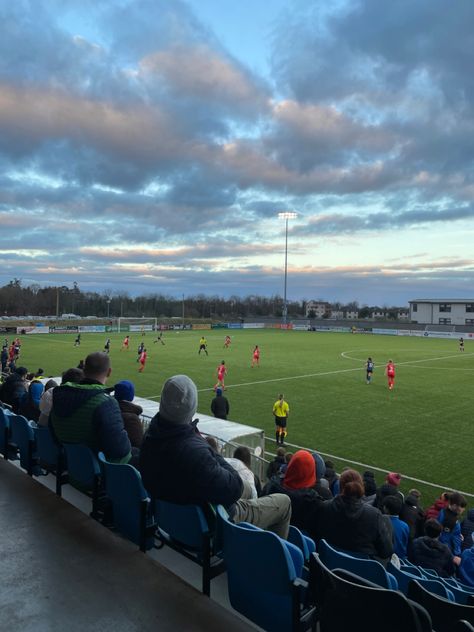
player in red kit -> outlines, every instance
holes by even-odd
[[[228,334],[227,336],[226,334],[224,344],[224,348],[229,348],[231,343],[231,338]]]
[[[140,366],[138,370],[139,372],[143,372],[145,367],[147,357],[147,353],[146,348],[144,348],[140,355],[139,361],[140,365]]]
[[[395,365],[394,365],[392,360],[389,360],[386,366],[386,370],[385,371],[388,381],[388,386],[389,390],[393,390],[394,386],[395,374]]]
[[[251,368],[255,367],[254,366],[254,365],[259,366],[260,351],[258,345],[256,345],[254,350],[251,364]]]
[[[127,335],[124,339],[122,344],[121,351],[123,350],[127,350],[128,352],[129,348],[130,336]]]
[[[217,382],[214,387],[214,391],[215,390],[220,387],[224,390],[225,390],[224,380],[227,373],[227,369],[225,365],[225,361],[223,360],[219,366],[217,368]]]

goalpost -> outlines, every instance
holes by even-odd
[[[157,329],[157,318],[155,317],[145,318],[147,317],[138,318],[124,317],[120,317],[117,322],[118,332],[124,332],[122,331],[132,332],[136,332],[144,334],[147,332],[156,331]]]

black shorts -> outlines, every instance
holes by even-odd
[[[275,415],[275,423],[277,427],[286,428],[287,424],[287,417],[276,417]]]
[[[206,345],[202,344],[201,344],[199,348],[199,350],[206,350]]]

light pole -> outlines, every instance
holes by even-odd
[[[297,217],[297,212],[278,212],[278,217],[285,220],[285,255],[284,278],[284,290],[283,313],[283,324],[286,325],[287,323],[287,269],[288,247],[288,223],[289,219],[293,219]]]
[[[109,298],[106,299],[107,305],[107,319],[111,318],[110,317],[110,307],[111,299]]]

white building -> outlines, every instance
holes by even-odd
[[[330,310],[331,305],[327,302],[319,301],[307,301],[306,306],[305,314],[307,318],[311,312],[314,313],[314,318],[323,318]]]
[[[345,314],[345,318],[347,319],[351,319],[355,320],[359,318],[359,312],[357,311],[346,311]]]
[[[375,320],[376,319],[386,319],[387,317],[387,313],[384,311],[380,310],[376,310],[371,313],[371,318]]]
[[[417,323],[438,325],[474,325],[474,298],[470,299],[418,299],[409,301],[410,313],[410,320]]]

